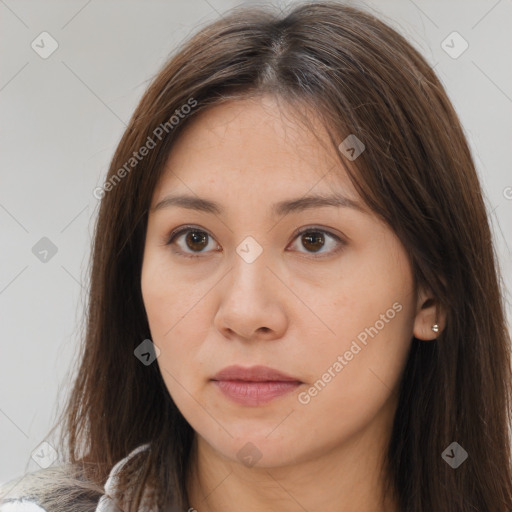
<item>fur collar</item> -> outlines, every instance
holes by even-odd
[[[140,452],[149,448],[149,444],[145,444],[138,447],[127,456],[114,465],[111,471],[103,489],[99,489],[95,486],[83,480],[71,465],[52,466],[48,468],[27,474],[18,479],[13,480],[0,487],[0,512],[28,511],[28,503],[39,505],[44,512],[95,512],[118,512],[122,510],[116,504],[122,507],[123,499],[117,496],[115,490],[118,479],[117,474],[130,459]],[[151,493],[146,492],[143,499],[141,510],[149,510],[147,503]],[[116,498],[116,503],[112,500]]]

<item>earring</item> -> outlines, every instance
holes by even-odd
[[[432,325],[432,331],[436,333],[440,332],[439,331],[439,326],[437,323]]]

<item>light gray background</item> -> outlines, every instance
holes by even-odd
[[[0,222],[1,230],[0,273],[0,318],[2,331],[0,366],[0,483],[40,467],[30,455],[45,440],[58,408],[71,388],[69,371],[80,339],[81,310],[86,303],[86,270],[98,200],[91,193],[104,180],[110,160],[131,114],[149,82],[178,42],[242,2],[223,0],[149,1],[122,0],[42,1],[0,0],[0,34],[3,58],[0,64]],[[352,3],[382,14],[382,18],[403,34],[423,53],[441,78],[465,128],[486,194],[495,234],[496,246],[507,288],[511,290],[512,276],[511,254],[507,242],[512,236],[512,151],[512,60],[508,55],[512,46],[512,0],[448,1],[395,0]],[[455,60],[440,47],[443,40],[455,30],[469,43],[469,48]],[[48,59],[42,59],[30,45],[44,31],[50,33],[60,46]],[[31,251],[40,238],[47,237],[57,246],[58,252],[44,264]]]

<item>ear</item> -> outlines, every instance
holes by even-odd
[[[416,338],[427,341],[436,339],[446,326],[446,314],[440,307],[439,303],[431,293],[432,292],[420,289],[418,293],[416,308],[416,314],[414,322],[413,334]],[[436,323],[438,326],[438,332],[433,331],[432,328]]]

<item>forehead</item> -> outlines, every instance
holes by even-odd
[[[200,113],[185,126],[172,148],[153,198],[153,206],[171,191],[203,194],[209,190],[228,195],[228,191],[239,191],[231,197],[242,197],[244,193],[259,194],[266,198],[287,197],[305,195],[308,191],[324,195],[334,192],[342,192],[346,196],[356,199],[357,195],[329,139],[321,120],[306,110],[305,113],[314,130],[309,129],[296,117],[294,112],[269,95],[255,98],[234,100],[210,108]]]

